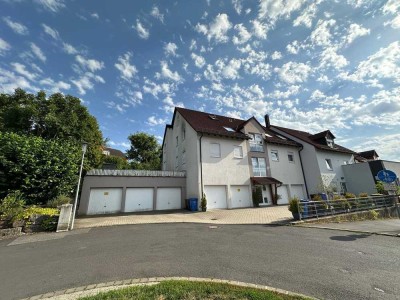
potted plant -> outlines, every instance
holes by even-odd
[[[304,211],[303,210],[301,206],[300,207],[300,202],[299,198],[295,197],[292,197],[289,202],[289,206],[288,208],[291,213],[292,211],[292,215],[295,220],[299,220],[300,218],[300,212]]]
[[[201,200],[201,203],[200,203],[202,211],[205,212],[207,209],[207,202],[206,195],[203,193]]]

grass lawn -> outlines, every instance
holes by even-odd
[[[205,299],[209,300],[224,299],[238,299],[242,300],[251,299],[262,299],[279,300],[283,299],[287,300],[300,299],[307,299],[302,297],[284,295],[269,291],[226,284],[205,282],[176,281],[170,280],[172,281],[164,281],[158,284],[153,285],[137,286],[101,293],[95,296],[80,298],[82,300],[100,300],[111,299],[115,300],[146,299],[154,299],[158,300],[179,299],[188,300]]]

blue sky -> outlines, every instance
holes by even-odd
[[[49,93],[60,92],[79,97],[97,119],[105,137],[111,138],[111,146],[124,150],[128,148],[127,137],[132,132],[143,131],[156,135],[161,142],[165,124],[171,121],[174,106],[178,106],[247,119],[253,115],[263,122],[264,113],[270,114],[272,124],[313,132],[329,129],[336,135],[338,143],[356,150],[367,150],[375,148],[383,159],[400,160],[400,0],[370,1],[365,0],[321,1],[290,0],[232,1],[128,1],[0,0],[0,92],[12,93],[17,86],[34,93],[43,88]]]

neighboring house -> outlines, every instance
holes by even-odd
[[[122,158],[125,162],[127,159],[126,155],[121,151],[120,150],[107,147],[103,147],[102,150],[102,154],[106,157],[103,163],[102,169],[117,169],[119,164]]]
[[[312,134],[307,132],[276,126],[270,126],[271,130],[293,140],[302,145],[300,152],[300,156],[302,163],[309,195],[321,193],[328,189],[334,192],[343,193],[349,191],[342,166],[354,162],[354,156],[357,154],[351,150],[341,146],[335,143],[335,136],[328,130],[316,134]]]
[[[342,166],[346,178],[348,190],[357,195],[360,193],[365,193],[372,194],[377,192],[375,185],[378,181],[377,176],[378,172],[382,170],[390,170],[395,172],[397,176],[397,185],[400,185],[399,177],[400,175],[400,162],[387,161],[383,160],[376,160],[370,159],[369,161],[361,162]]]
[[[111,156],[120,157],[126,159],[126,155],[121,151],[120,150],[107,147],[103,147],[102,150],[102,154],[106,156]]]
[[[172,124],[166,126],[162,150],[162,169],[169,171],[186,171],[186,198],[192,197],[201,198],[202,193],[206,193],[209,208],[227,208],[252,207],[252,187],[259,185],[263,187],[263,204],[270,204],[277,193],[282,197],[278,204],[288,203],[289,198],[293,196],[304,198],[306,193],[299,154],[300,145],[292,140],[276,134],[259,123],[254,117],[247,120],[233,118],[180,108],[175,108]]]
[[[361,162],[371,161],[378,160],[379,158],[379,156],[375,150],[367,150],[369,151],[365,151],[356,153],[355,158],[354,156],[355,160],[356,163]]]

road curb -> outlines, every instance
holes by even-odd
[[[101,292],[115,289],[141,285],[156,284],[168,280],[180,280],[189,281],[210,282],[231,284],[232,285],[266,290],[290,296],[298,296],[316,300],[318,299],[309,296],[263,285],[248,283],[237,281],[212,278],[182,277],[152,277],[150,278],[141,278],[107,282],[67,289],[51,292],[22,299],[20,300],[32,300],[45,299],[49,300],[64,299],[77,299],[81,297],[92,295]]]
[[[395,234],[381,233],[369,231],[364,231],[347,229],[343,228],[334,228],[322,226],[313,226],[307,225],[300,224],[296,225],[292,225],[296,227],[312,228],[329,230],[342,231],[356,233],[360,233],[372,235],[378,235],[394,237],[400,237],[400,235]]]

